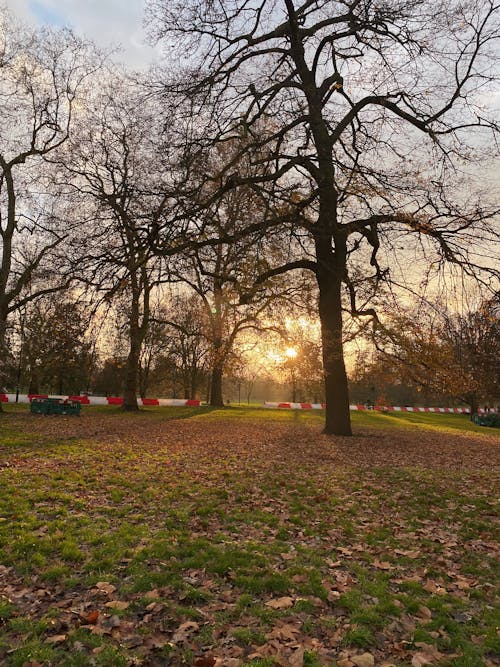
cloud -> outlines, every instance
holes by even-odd
[[[125,3],[121,0],[7,0],[7,7],[18,17],[38,26],[51,25],[56,27],[69,26],[78,34],[92,40],[102,48],[121,47],[120,51],[115,58],[134,68],[142,68],[158,57],[159,52],[147,44],[143,27],[144,0],[129,0]]]

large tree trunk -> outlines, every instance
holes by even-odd
[[[472,422],[474,414],[478,413],[479,405],[479,401],[475,393],[471,393],[467,395],[466,394],[465,398],[470,407],[470,419]]]
[[[348,436],[352,435],[350,419],[348,385],[343,353],[342,332],[342,315],[340,305],[340,290],[331,287],[320,289],[320,302],[319,311],[321,326],[323,366],[324,372],[326,405],[324,433],[328,434]]]
[[[4,384],[6,380],[7,372],[7,362],[8,354],[6,340],[6,332],[7,326],[6,315],[5,319],[0,311],[0,392],[3,392],[5,388]],[[2,403],[0,401],[0,413],[4,412],[3,411]]]
[[[131,341],[130,350],[127,359],[125,378],[125,382],[123,398],[123,410],[128,411],[137,411],[139,408],[137,399],[138,377],[139,347],[136,341]]]
[[[223,370],[222,366],[216,365],[212,370],[210,384],[210,405],[214,407],[224,407],[222,391]]]
[[[330,239],[325,237],[317,240],[316,247],[318,262],[317,280],[319,291],[319,315],[321,326],[322,350],[326,405],[324,434],[351,436],[352,432],[350,418],[348,383],[344,360],[341,292],[342,278],[344,271],[344,256],[343,249],[336,244],[336,251],[332,252]]]
[[[31,373],[28,389],[28,395],[35,395],[40,393],[40,385],[38,376],[38,372],[39,371],[35,370]]]

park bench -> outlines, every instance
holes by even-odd
[[[475,414],[471,417],[474,423],[482,426],[495,427],[500,428],[500,414],[492,413],[487,414]]]
[[[32,398],[30,406],[30,412],[36,414],[42,414],[47,415],[51,414],[70,415],[79,415],[81,408],[80,402],[61,398]]]

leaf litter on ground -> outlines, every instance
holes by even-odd
[[[89,664],[105,665],[112,651],[116,664],[218,664],[335,665],[364,667],[368,665],[495,664],[497,648],[491,612],[495,586],[493,564],[498,553],[493,531],[495,512],[491,491],[498,478],[498,440],[490,435],[390,429],[360,429],[354,438],[328,438],[314,425],[195,419],[178,421],[88,412],[79,419],[34,420],[28,415],[9,416],[9,424],[33,440],[33,446],[0,447],[0,462],[6,482],[1,521],[0,612],[0,662],[20,664],[24,646],[32,645],[32,659],[62,665],[74,649],[89,656]],[[99,536],[114,535],[118,553],[99,554]],[[54,573],[52,560],[60,564],[61,574]],[[9,545],[7,528],[13,529],[14,538]],[[122,536],[126,523],[132,534]]]

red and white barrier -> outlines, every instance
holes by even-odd
[[[381,412],[416,412],[469,414],[470,410],[464,407],[444,408],[437,407],[381,406],[368,407],[362,404],[350,405],[350,411],[369,411],[373,410]],[[82,395],[72,395],[70,396],[50,396],[53,397],[78,401],[83,405],[122,405],[123,397],[102,397]],[[182,399],[146,398],[142,399],[138,398],[138,405],[143,406],[187,406],[198,407],[202,404],[200,400]],[[265,402],[263,407],[285,409],[325,409],[325,403],[283,402]],[[48,394],[19,394],[17,402],[22,403],[30,403],[33,398],[48,398]],[[17,395],[13,394],[0,393],[0,403],[15,403]],[[483,409],[477,409],[480,414],[488,413]]]
[[[403,407],[395,406],[376,406],[368,408],[366,405],[350,405],[350,410],[355,411],[369,411],[373,410],[383,412],[388,412],[392,411],[401,412],[420,412],[443,413],[469,414],[470,410],[467,408],[448,408],[426,407],[411,407],[407,406]],[[325,404],[286,402],[265,402],[263,407],[273,408],[296,409],[325,409]],[[477,412],[483,413],[485,411],[481,409]]]
[[[83,405],[123,405],[123,397],[105,397],[89,396],[85,395],[81,396],[72,395],[68,396],[51,395],[51,398],[58,398],[71,400],[80,402]],[[138,405],[143,406],[201,406],[201,400],[181,399],[166,399],[148,398],[142,399],[138,398]],[[48,394],[19,394],[17,403],[30,403],[33,398],[48,398]],[[0,393],[0,402],[5,403],[16,403],[16,394],[4,394]]]

